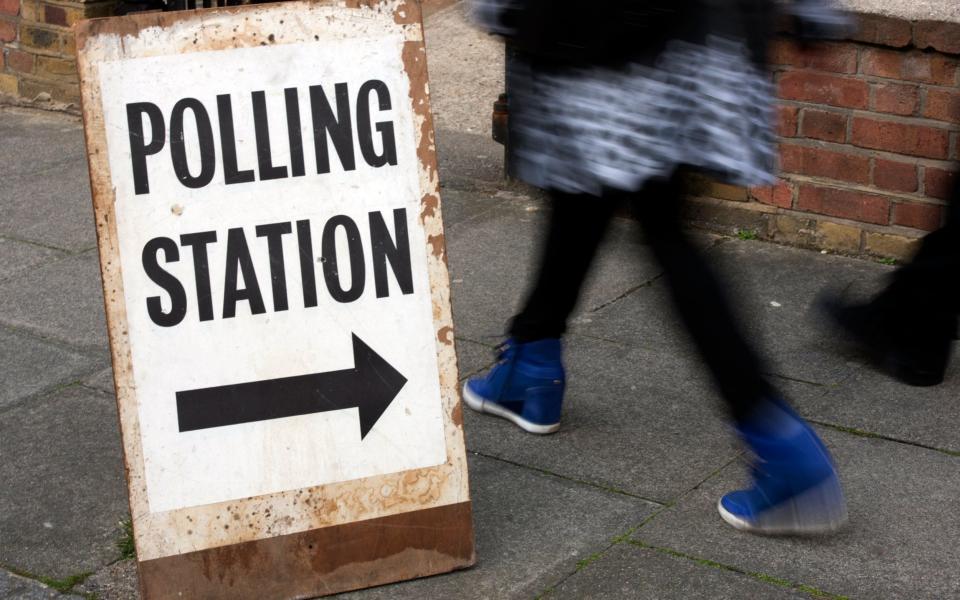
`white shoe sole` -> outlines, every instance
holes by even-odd
[[[546,435],[556,432],[560,427],[560,423],[545,425],[541,425],[530,422],[522,418],[521,416],[507,410],[495,403],[487,401],[470,390],[466,383],[463,385],[463,398],[465,403],[474,411],[493,415],[510,421],[522,429],[530,433],[540,435]]]
[[[813,535],[834,532],[847,522],[847,511],[842,491],[836,479],[831,479],[810,489],[791,500],[765,511],[757,522],[748,521],[731,513],[722,506],[722,497],[716,505],[722,519],[736,529],[760,534],[775,535]]]

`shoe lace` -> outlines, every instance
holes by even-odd
[[[495,357],[498,362],[502,362],[510,358],[516,350],[516,346],[507,339],[496,346],[493,351]]]

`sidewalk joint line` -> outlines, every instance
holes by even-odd
[[[840,432],[864,438],[875,439],[921,448],[927,450],[938,452],[953,457],[960,457],[960,451],[944,449],[921,443],[867,431],[856,428],[839,425],[815,419],[809,417],[805,417],[808,422],[815,424]]]
[[[68,255],[74,252],[65,248],[59,247],[44,243],[7,234],[0,234],[0,239],[7,241],[11,241],[21,243],[46,249],[68,254]]]
[[[739,458],[742,453],[738,453],[737,455],[713,471],[694,487],[682,493],[674,499],[665,504],[659,502],[660,506],[638,524],[628,529],[623,533],[613,538],[610,544],[600,551],[596,552],[577,562],[575,569],[537,595],[536,600],[544,599],[550,595],[560,586],[570,578],[599,560],[615,546],[625,543],[635,543],[631,538],[635,533],[659,515],[676,505],[679,500],[699,487],[704,483],[716,475]]]
[[[830,593],[811,586],[786,579],[744,569],[712,560],[692,555],[670,548],[657,546],[634,540],[628,540],[628,544],[639,548],[651,550],[665,555],[690,561],[700,565],[745,576],[760,582],[804,593],[816,598],[832,600],[850,600],[847,596]]]
[[[830,388],[832,384],[821,383],[781,374],[774,372],[768,372],[763,375],[789,381],[824,388]]]
[[[100,352],[105,352],[109,356],[109,347],[98,345],[88,345],[78,344],[51,336],[27,326],[20,325],[6,321],[0,314],[0,329],[3,329],[10,333],[26,336],[34,339],[73,353],[84,356]]]
[[[619,295],[609,300],[591,308],[584,312],[587,314],[593,314],[621,300],[646,287],[650,287],[665,275],[665,271],[661,271],[659,274],[623,292]]]
[[[486,454],[475,450],[468,450],[477,456],[493,460],[560,479],[570,482],[591,487],[606,492],[625,496],[636,499],[661,507],[668,506],[662,502],[655,500],[620,489],[567,476],[545,469],[521,463],[508,459]]]
[[[38,582],[62,594],[66,594],[72,592],[73,588],[81,584],[93,574],[91,570],[67,576],[61,579],[54,578],[36,574],[7,564],[0,564],[0,568],[20,577]],[[86,593],[85,596],[90,597]]]

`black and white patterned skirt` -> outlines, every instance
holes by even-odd
[[[773,183],[776,157],[772,112],[774,91],[770,77],[751,60],[746,47],[737,41],[710,36],[703,45],[679,40],[669,42],[652,65],[632,64],[619,68],[587,67],[541,70],[524,60],[511,61],[507,75],[510,98],[511,140],[514,175],[535,186],[571,193],[600,194],[604,188],[628,191],[638,191],[648,179],[669,177],[678,166],[691,166],[734,184],[748,186]]]

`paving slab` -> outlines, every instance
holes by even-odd
[[[457,6],[436,13],[425,21],[425,41],[430,75],[431,105],[437,130],[451,130],[490,138],[490,126],[493,103],[504,90],[504,57],[502,41],[473,26],[466,17],[467,2],[459,2]]]
[[[115,403],[112,396],[80,386],[72,386],[52,395],[23,404],[5,412],[0,422],[0,477],[4,483],[0,488],[0,564],[56,579],[94,570],[120,556],[115,543],[120,534],[118,522],[127,516],[128,510]]]
[[[448,236],[460,227],[469,227],[469,221],[478,215],[495,209],[505,201],[504,196],[499,196],[494,192],[487,193],[467,192],[454,187],[444,186],[440,190],[443,221],[445,232]]]
[[[688,559],[669,555],[653,549],[638,547],[629,543],[622,543],[616,545],[598,559],[579,571],[553,590],[546,598],[559,600],[566,599],[606,599],[641,598],[653,600],[741,600],[745,598],[782,599],[809,598],[809,596],[782,585],[761,581],[751,576],[714,566],[704,565]]]
[[[504,155],[504,147],[492,140],[489,130],[482,134],[465,132],[449,129],[437,129],[436,134],[436,144],[439,172],[444,185],[450,187],[458,187],[487,189],[504,181],[503,159]],[[496,97],[491,95],[487,115],[492,111],[492,102]]]
[[[960,489],[960,458],[913,446],[818,428],[838,463],[848,497],[851,522],[836,535],[825,537],[766,537],[735,531],[720,520],[715,507],[718,497],[746,482],[743,466],[732,465],[636,532],[635,539],[652,546],[670,548],[688,555],[808,585],[825,592],[856,598],[886,598],[939,599],[960,597],[960,551],[955,541],[960,538],[960,514],[956,492]]]
[[[733,309],[741,321],[744,333],[766,357],[768,370],[775,374],[821,384],[836,384],[851,376],[864,363],[858,357],[838,354],[825,337],[829,334],[818,320],[813,308],[816,299],[825,288],[878,280],[888,269],[881,265],[862,260],[749,241],[728,240],[709,249],[706,256],[724,283]],[[592,317],[591,333],[629,344],[661,344],[670,351],[681,351],[690,347],[672,312],[665,280],[659,279],[653,285],[607,307]],[[625,328],[624,323],[636,324],[634,328]]]
[[[67,163],[52,166],[40,172],[26,173],[16,172],[9,176],[4,175],[4,185],[10,196],[3,199],[3,211],[0,215],[0,234],[72,251],[80,251],[96,246],[96,232],[89,186],[88,169],[85,160],[76,159]],[[77,136],[82,135],[78,127]]]
[[[529,435],[503,419],[466,410],[465,427],[468,449],[487,455],[546,470],[567,477],[666,503],[693,487],[740,453],[725,422],[717,398],[696,362],[643,349],[629,349],[612,343],[571,336],[567,341],[568,388],[566,393],[562,428],[550,436]]]
[[[82,598],[82,596],[71,594],[63,594],[37,581],[16,575],[0,568],[0,598],[7,600],[44,600],[57,599],[68,600],[72,598]]]
[[[489,599],[532,598],[576,569],[577,562],[608,547],[616,536],[621,535],[654,511],[655,505],[619,494],[611,493],[494,460],[470,455],[469,460],[471,495],[473,502],[478,562],[476,566],[466,571],[383,587],[337,597],[363,599],[421,599],[426,598]]]
[[[20,272],[33,268],[46,262],[64,256],[62,251],[17,240],[0,237],[0,281],[10,278]]]
[[[47,170],[51,167],[85,161],[85,148],[80,117],[63,113],[11,107],[0,107],[0,138],[5,142],[0,147],[0,165],[7,169],[9,165],[17,165],[16,169],[5,170],[3,174],[5,184],[9,176],[30,176]],[[13,190],[5,185],[0,197],[5,201],[13,196]]]
[[[866,367],[857,371],[852,377],[835,387],[828,388],[821,394],[798,398],[797,403],[802,413],[809,418],[953,452],[960,453],[960,362],[955,356],[954,367],[943,384],[933,387],[914,387],[906,385]]]
[[[549,211],[541,200],[530,198],[506,203],[496,210],[480,214],[446,236],[452,280],[463,279],[465,284],[453,298],[454,314],[458,320],[455,325],[459,335],[481,342],[495,344],[501,340],[509,320],[519,309],[532,282],[534,266],[540,251],[540,239]],[[626,293],[657,275],[659,270],[636,234],[636,223],[626,219],[614,219],[597,264],[586,284],[573,318]]]
[[[0,362],[3,372],[3,384],[0,388],[0,411],[30,396],[63,384],[75,382],[79,378],[103,366],[104,357],[95,353],[87,354],[62,348],[29,335],[0,328]]]
[[[98,257],[96,251],[89,251],[78,255],[74,255],[21,274],[0,284],[0,322],[12,327],[27,329],[43,337],[68,343],[81,347],[106,350],[108,344]]]
[[[0,198],[0,234],[49,246],[74,251],[90,248],[96,243],[82,126],[79,118],[59,113],[8,108],[0,108],[0,138],[5,142],[0,150],[0,164],[14,166],[1,175],[4,183]]]

